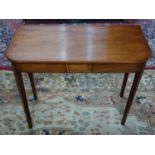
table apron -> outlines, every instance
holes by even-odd
[[[135,63],[14,63],[15,67],[18,72],[26,72],[35,73],[33,72],[40,73],[44,73],[48,72],[55,73],[86,73],[84,72],[93,73],[111,72],[114,73],[126,73],[137,72],[141,71],[144,65],[145,64]]]

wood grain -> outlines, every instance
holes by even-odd
[[[81,73],[86,72],[91,72],[91,64],[67,64],[67,72],[72,72],[73,73],[74,72],[76,73],[83,72]]]
[[[52,73],[67,73],[65,72],[74,73],[82,73],[86,72],[103,73],[110,73],[108,72],[117,73],[122,73],[126,72],[127,73],[131,73],[139,71],[143,66],[145,64],[131,63],[126,63],[122,64],[118,63],[113,64],[111,63],[91,63],[93,64],[87,63],[84,64],[80,63],[44,63],[46,64],[40,63],[16,63],[16,69],[20,72],[27,72],[31,73],[35,72],[40,73],[44,72],[45,73],[51,72]]]
[[[59,25],[38,26],[32,25],[26,25],[20,27],[16,32],[14,36],[6,53],[7,58],[17,63],[36,63],[40,62],[45,63],[58,63],[62,62],[73,63],[83,63],[88,62],[93,63],[97,62],[104,63],[144,63],[150,56],[150,50],[139,26],[97,26],[89,25],[85,26],[81,25],[75,26],[77,25]]]
[[[99,72],[109,73],[107,72],[116,73],[130,73],[140,71],[143,66],[143,64],[129,63],[122,63],[124,64],[116,63],[115,64],[109,63],[105,63],[103,64],[93,64],[91,68],[92,68],[92,72],[97,72],[101,73]]]
[[[44,73],[48,72],[55,73],[63,73],[67,72],[67,70],[66,65],[59,63],[61,64],[56,64],[52,63],[54,64],[47,63],[43,64],[44,63],[36,63],[38,64],[32,63],[20,63],[22,64],[16,63],[18,64],[14,64],[16,65],[16,69],[21,72],[27,72],[31,73],[35,72],[39,73],[44,72]]]

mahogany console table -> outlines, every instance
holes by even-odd
[[[11,61],[17,84],[22,101],[29,128],[32,128],[32,121],[28,105],[24,86],[22,76],[22,72],[27,72],[29,76],[32,87],[33,94],[35,99],[37,99],[37,95],[34,83],[33,74],[34,73],[48,72],[53,73],[67,73],[65,72],[74,73],[81,73],[85,72],[100,73],[106,72],[117,73],[125,73],[121,91],[120,96],[122,97],[124,93],[125,88],[129,73],[135,73],[135,75],[129,96],[124,113],[121,124],[124,125],[132,103],[135,94],[140,80],[142,75],[145,64],[147,60],[150,56],[150,49],[147,43],[139,26],[94,26],[89,24],[87,25],[27,25],[19,27],[14,36],[7,50],[6,54],[7,58]]]

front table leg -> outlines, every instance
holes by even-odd
[[[126,121],[127,117],[128,114],[133,101],[134,97],[136,93],[136,91],[138,87],[140,81],[143,71],[139,72],[135,73],[135,74],[132,86],[130,92],[127,103],[125,109],[121,124],[124,125]]]
[[[22,76],[21,72],[17,72],[15,68],[13,66],[14,70],[14,73],[16,81],[20,96],[21,96],[22,101],[24,110],[28,124],[29,128],[32,128],[32,121],[29,109],[27,100],[26,95],[26,94],[25,90]]]

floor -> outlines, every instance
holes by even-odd
[[[133,75],[131,73],[128,83],[124,98],[120,99],[119,94],[123,76],[122,74],[81,74],[35,74],[35,78],[39,100],[35,102],[31,95],[31,91],[28,78],[26,74],[24,74],[24,82],[26,86],[27,94],[30,108],[33,120],[34,128],[32,129],[28,129],[20,98],[17,91],[12,71],[0,71],[0,94],[0,134],[70,134],[118,134],[155,134],[155,70],[145,70],[144,75],[141,82],[135,99],[125,126],[122,126],[120,123],[132,81]]]

